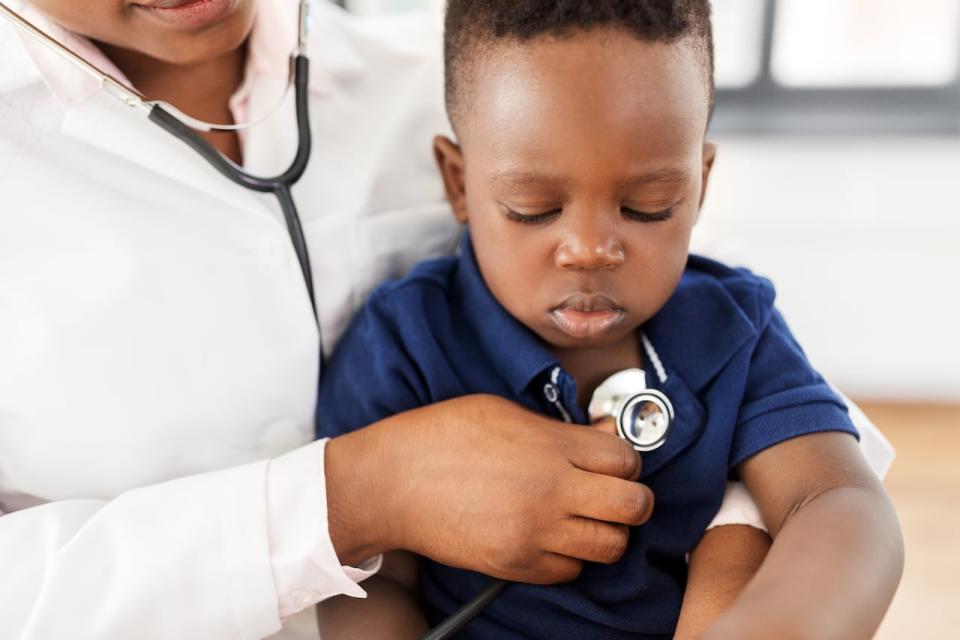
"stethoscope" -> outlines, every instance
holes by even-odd
[[[226,178],[242,187],[256,192],[271,193],[277,198],[302,272],[314,316],[319,326],[310,261],[301,222],[291,190],[303,175],[309,162],[312,146],[308,106],[309,65],[307,46],[310,28],[309,0],[300,0],[297,46],[291,57],[291,80],[276,106],[261,119],[247,123],[227,125],[209,123],[191,117],[166,102],[144,100],[143,96],[80,57],[0,1],[0,15],[33,39],[96,79],[106,93],[146,115],[148,119],[190,147]],[[645,373],[637,368],[616,374],[599,386],[588,409],[591,417],[615,415],[618,434],[642,453],[658,449],[666,440],[674,419],[673,407],[666,395],[655,389],[647,388]],[[251,174],[222,154],[196,132],[237,131],[252,128],[273,115],[283,103],[290,86],[294,86],[298,135],[298,146],[294,159],[286,171],[274,177],[259,177]],[[475,617],[509,584],[502,580],[492,580],[481,593],[424,636],[422,640],[443,640],[450,637]],[[643,335],[648,356],[664,382],[665,377],[655,351]]]
[[[258,192],[274,194],[278,201],[294,248],[308,293],[314,317],[319,327],[310,260],[300,218],[290,189],[304,174],[311,155],[311,138],[308,105],[309,61],[307,55],[307,46],[310,28],[309,0],[301,0],[299,7],[299,22],[297,46],[291,57],[291,76],[287,89],[275,105],[263,118],[247,123],[228,125],[208,123],[191,117],[166,102],[144,100],[143,96],[110,75],[105,73],[69,49],[1,2],[0,14],[30,37],[94,78],[106,93],[146,115],[149,120],[189,146],[225,177],[244,188]],[[232,132],[251,128],[263,122],[277,111],[286,98],[290,86],[294,86],[298,135],[298,146],[294,159],[286,171],[274,177],[259,177],[251,174],[218,151],[196,133],[217,131]]]
[[[675,410],[668,396],[657,388],[648,387],[647,371],[634,368],[615,373],[600,384],[594,392],[588,407],[588,414],[591,422],[613,416],[616,423],[617,434],[639,452],[653,452],[666,443],[675,421]],[[505,580],[491,579],[480,593],[424,636],[422,640],[445,640],[461,629],[484,610],[510,584]],[[645,333],[640,333],[641,341],[647,357],[647,362],[662,386],[667,381],[667,374],[659,356]]]

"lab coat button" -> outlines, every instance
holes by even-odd
[[[292,598],[295,604],[296,608],[303,610],[302,609],[317,603],[320,599],[321,595],[319,592],[306,590],[299,590],[292,593]]]

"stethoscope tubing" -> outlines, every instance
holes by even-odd
[[[482,591],[474,598],[448,617],[443,622],[426,633],[421,640],[446,640],[466,625],[489,605],[510,583],[500,579],[491,579]]]
[[[189,146],[221,174],[228,179],[242,187],[257,192],[274,194],[278,201],[299,263],[315,320],[319,323],[310,259],[300,217],[291,191],[292,187],[303,175],[308,165],[312,149],[312,142],[308,102],[309,60],[304,54],[298,54],[293,58],[297,128],[299,140],[296,155],[285,172],[273,177],[262,177],[251,174],[222,154],[189,126],[157,104],[153,105],[148,116],[149,120]]]

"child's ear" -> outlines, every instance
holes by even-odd
[[[465,171],[462,151],[458,145],[445,136],[435,136],[434,141],[434,154],[443,180],[447,198],[450,204],[455,217],[461,224],[466,224],[468,220],[466,201]]]
[[[716,157],[717,151],[717,145],[710,142],[705,142],[703,150],[702,179],[700,200],[698,208],[702,209],[706,196],[709,180]]]

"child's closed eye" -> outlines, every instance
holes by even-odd
[[[621,213],[626,218],[634,221],[651,223],[669,220],[673,215],[675,207],[672,206],[664,210],[655,212],[648,212],[642,211],[628,207],[621,207]]]
[[[549,222],[558,217],[561,213],[563,209],[557,208],[539,213],[522,213],[506,207],[506,219],[523,224],[543,224]]]
[[[538,213],[522,213],[507,207],[505,216],[511,221],[523,224],[543,224],[552,221],[562,213],[562,209],[557,208]],[[631,220],[648,223],[660,222],[668,220],[673,216],[674,207],[654,212],[647,212],[628,207],[621,207],[621,212],[624,217]]]

